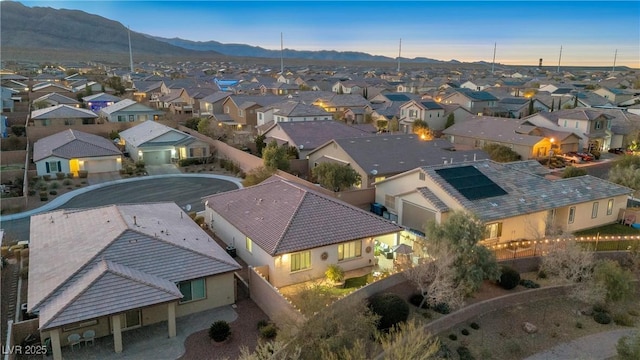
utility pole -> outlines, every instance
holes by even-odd
[[[562,46],[561,44],[560,51],[558,65],[557,69],[557,73],[560,73],[560,68],[562,53]]]
[[[492,60],[492,70],[491,68],[492,75],[494,75],[494,71],[495,61],[496,51],[497,43],[494,43],[493,62]]]
[[[400,65],[401,53],[401,49],[402,41],[400,37],[399,46],[399,51],[397,65],[397,72],[400,73]]]
[[[130,33],[130,29],[128,26],[128,38],[129,46],[130,64],[130,71],[132,75],[134,72],[133,59],[132,54],[132,50]]]
[[[616,72],[615,71],[617,56],[617,48],[615,51],[613,65],[612,72]]]
[[[283,41],[283,34],[281,31],[281,73],[283,77],[284,75],[284,67],[283,58],[284,54]]]

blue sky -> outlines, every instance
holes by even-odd
[[[249,1],[86,1],[22,1],[26,6],[48,6],[56,8],[77,9],[118,21],[135,31],[163,37],[176,37],[197,41],[215,40],[224,43],[241,43],[271,49],[280,49],[280,33],[283,33],[285,47],[298,50],[320,50],[361,51],[376,55],[397,57],[400,38],[403,57],[425,57],[443,60],[456,59],[462,61],[492,61],[494,46],[496,42],[496,62],[507,64],[536,64],[541,57],[547,66],[557,65],[562,45],[562,65],[591,65],[612,66],[617,49],[616,64],[640,68],[640,2],[636,1],[530,1]]]

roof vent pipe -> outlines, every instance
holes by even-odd
[[[137,219],[135,215],[133,216],[134,224],[135,225],[137,226]]]

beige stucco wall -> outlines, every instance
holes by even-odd
[[[206,299],[194,301],[182,304],[178,304],[176,307],[176,316],[178,317],[222,306],[231,304],[235,302],[235,289],[234,276],[232,272],[211,276],[206,278]],[[165,320],[166,318],[166,306],[165,308]]]
[[[587,202],[575,205],[576,211],[574,222],[571,224],[568,223],[569,213],[569,207],[560,208],[556,211],[556,215],[554,221],[554,225],[566,232],[571,233],[582,230],[616,222],[621,208],[625,210],[627,203],[627,195],[613,197],[614,201],[613,208],[610,215],[607,215],[607,207],[609,198],[606,198],[598,200],[598,213],[596,218],[592,218],[592,209],[594,201]]]
[[[362,188],[366,188],[371,187],[371,181],[369,174],[356,163],[354,159],[349,156],[342,148],[335,143],[331,142],[312,152],[307,155],[308,160],[309,172],[311,174],[313,169],[320,158],[324,156],[334,158],[347,163],[360,174],[362,181],[359,187]]]

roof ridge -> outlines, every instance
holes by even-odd
[[[117,269],[117,267],[121,267],[127,269],[152,277],[157,278],[169,283],[173,283],[168,280],[152,274],[147,273],[142,271],[111,260],[104,259],[100,261],[106,265],[106,271],[120,276],[127,279],[152,287],[171,294],[167,289],[160,287],[141,278],[135,278]]]

